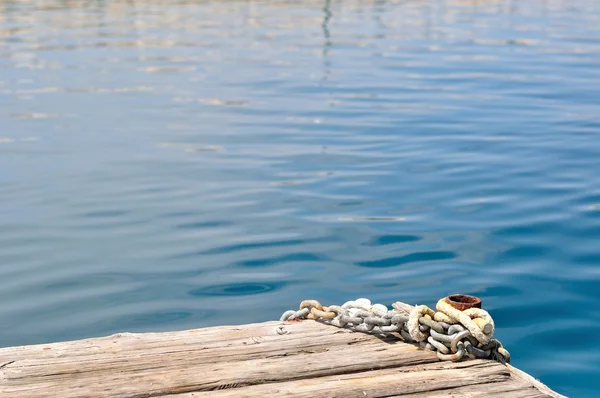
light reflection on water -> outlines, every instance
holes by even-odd
[[[498,335],[512,352],[516,365],[569,396],[595,396],[600,352],[590,344],[598,327],[600,238],[599,117],[600,6],[594,1],[334,1],[234,1],[0,1],[0,300],[0,345],[14,345],[88,337],[124,331],[157,331],[276,319],[280,313],[308,296],[335,303],[362,296],[389,304],[396,300],[433,305],[439,297],[455,292],[478,294],[495,317]]]

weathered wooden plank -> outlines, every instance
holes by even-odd
[[[66,342],[14,347],[0,348],[0,352],[5,359],[12,360],[21,358],[25,356],[29,359],[40,358],[55,358],[63,356],[72,357],[94,355],[100,350],[104,352],[117,354],[126,351],[147,350],[149,346],[153,348],[176,349],[188,350],[198,346],[222,346],[226,343],[249,345],[253,344],[255,339],[275,340],[279,341],[281,336],[277,331],[277,326],[282,324],[278,322],[267,322],[237,326],[214,327],[164,333],[146,333],[142,334],[128,333],[119,333],[111,336]],[[303,336],[321,335],[330,335],[323,325],[296,322],[298,323],[286,323],[287,334],[282,335],[300,339],[298,332]]]
[[[60,395],[64,397],[95,396],[135,396],[140,389],[147,394],[155,395],[187,391],[208,391],[235,385],[240,386],[322,376],[347,372],[354,372],[423,363],[437,362],[435,355],[394,339],[387,339],[385,343],[373,336],[340,330],[314,322],[286,324],[287,333],[282,335],[277,334],[278,323],[268,323],[244,339],[221,342],[221,347],[206,347],[190,333],[183,341],[194,345],[194,349],[165,351],[162,343],[157,350],[153,340],[138,336],[137,341],[131,336],[125,336],[125,341],[102,339],[95,339],[95,344],[86,343],[89,353],[75,357],[41,358],[28,359],[26,355],[0,370],[1,392],[21,397],[36,396],[55,396],[53,390],[58,388],[68,390]],[[106,350],[101,348],[112,343],[122,347],[118,349]],[[270,335],[274,329],[277,336],[277,342],[260,335]],[[102,391],[85,392],[91,384]],[[54,349],[64,353],[59,343]],[[250,341],[254,344],[243,344]]]
[[[309,398],[316,397],[387,397],[391,395],[400,396],[417,393],[444,390],[451,388],[501,382],[510,380],[510,372],[502,365],[489,361],[478,360],[460,363],[438,363],[423,365],[415,365],[398,369],[386,369],[382,370],[297,380],[283,383],[264,384],[241,388],[210,392],[169,395],[168,398],[176,398],[207,397],[223,398],[242,397],[255,398],[268,396]]]
[[[542,391],[530,383],[513,377],[512,370],[496,362],[477,360],[457,363],[442,363],[412,366],[398,369],[390,369],[299,380],[282,383],[265,384],[213,392],[195,392],[163,396],[163,398],[201,398],[205,397],[226,398],[238,397],[253,398],[268,396],[309,398],[314,397],[338,398],[347,397],[403,397],[409,395],[413,398],[430,397],[493,397],[526,398],[559,397],[560,396],[544,386],[547,392]]]
[[[283,334],[277,333],[279,323],[272,322],[263,324],[249,333],[241,334],[237,333],[233,334],[224,333],[216,336],[201,334],[174,332],[165,334],[172,335],[171,341],[162,336],[127,334],[122,334],[101,338],[65,343],[58,343],[36,346],[0,349],[5,361],[18,360],[23,367],[29,360],[36,366],[66,364],[84,365],[91,360],[96,367],[106,363],[113,364],[115,356],[119,355],[119,362],[127,363],[131,359],[143,366],[147,362],[156,360],[155,356],[165,355],[174,360],[185,360],[193,357],[203,363],[221,362],[231,360],[243,360],[281,354],[294,355],[296,351],[324,350],[328,347],[360,343],[372,344],[373,340],[365,334],[353,333],[348,330],[333,330],[329,327],[315,322],[297,323],[286,325]],[[389,336],[389,342],[398,342],[397,338]]]
[[[530,375],[508,364],[507,367],[510,371],[514,379],[528,385],[532,385],[536,389],[544,393],[553,397],[559,398],[564,396],[555,392],[548,387],[540,381],[536,379]]]
[[[9,398],[50,397],[121,397],[125,398],[167,396],[175,397],[212,396],[241,396],[256,397],[272,394],[287,396],[385,396],[453,391],[457,394],[476,394],[480,391],[493,391],[486,387],[491,384],[501,393],[522,394],[514,396],[550,396],[524,377],[514,377],[510,368],[491,361],[439,362],[434,354],[390,336],[356,333],[311,321],[301,322],[276,322],[165,333],[123,334],[79,341],[0,349],[0,396]]]
[[[490,383],[482,385],[476,384],[440,390],[423,392],[411,395],[411,398],[481,398],[486,397],[509,398],[541,398],[556,397],[556,395],[547,394],[530,385],[518,382],[512,379],[502,382]],[[385,398],[401,397],[402,395],[388,396]]]

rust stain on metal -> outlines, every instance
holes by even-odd
[[[445,298],[445,301],[453,307],[458,310],[463,311],[470,308],[481,308],[482,304],[481,305],[481,301],[478,297],[462,294],[455,294],[449,296]]]

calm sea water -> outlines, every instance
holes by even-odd
[[[432,305],[446,294],[461,292],[479,295],[497,322],[497,335],[513,353],[513,363],[558,391],[573,396],[595,396],[600,386],[600,350],[596,342],[600,323],[600,5],[594,1],[281,1],[0,1],[0,345],[7,346],[99,336],[121,331],[161,331],[272,320],[307,297],[334,304],[362,296],[387,304],[397,300]]]

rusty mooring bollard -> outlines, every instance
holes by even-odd
[[[445,300],[446,302],[456,309],[462,311],[469,308],[481,308],[482,304],[480,299],[477,297],[468,295],[460,294],[454,294],[446,297]]]

